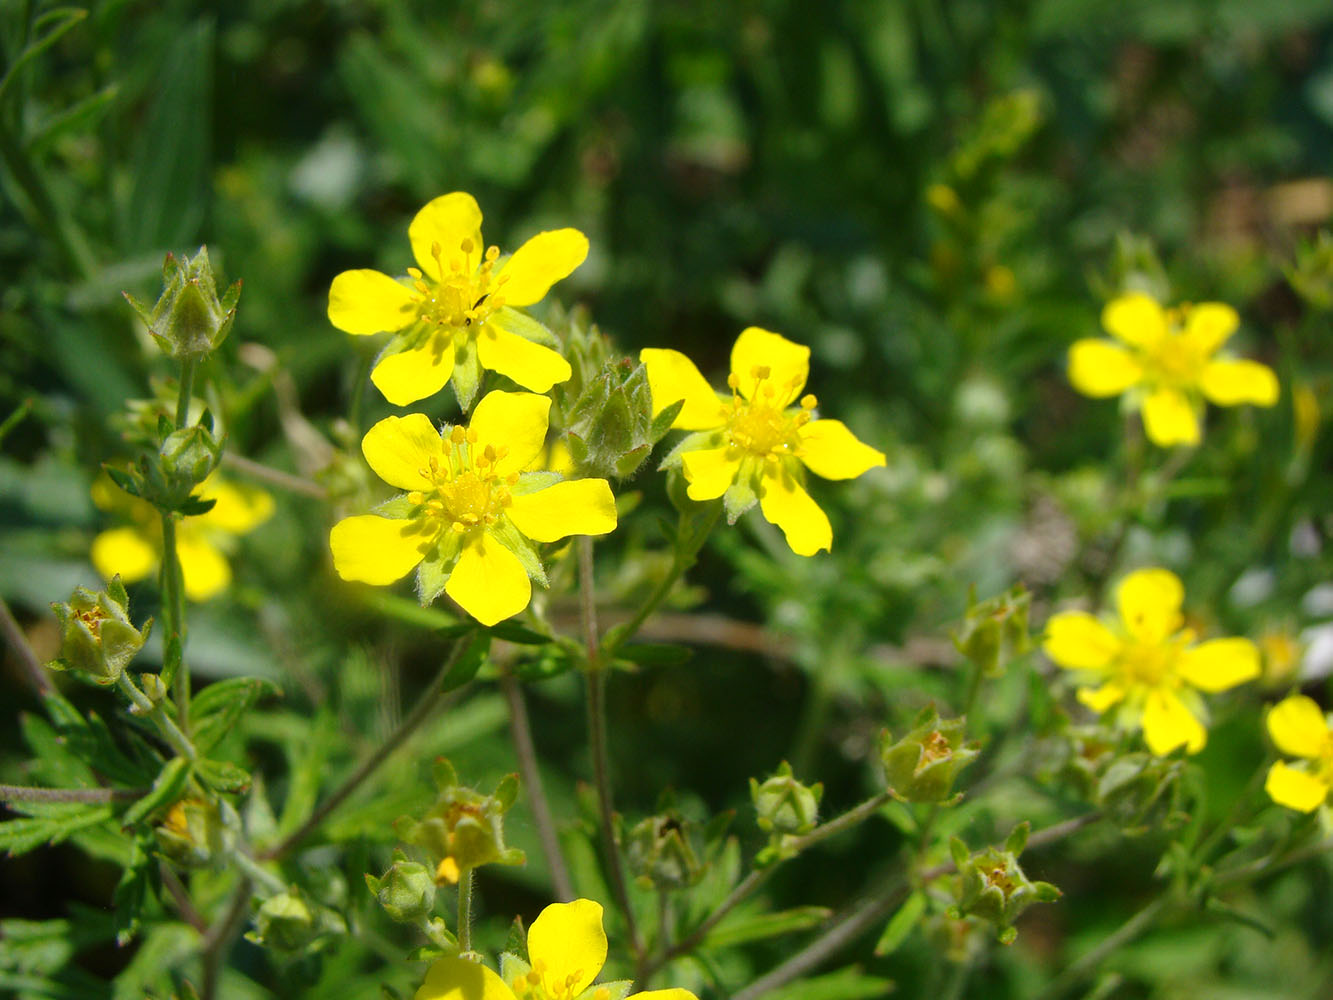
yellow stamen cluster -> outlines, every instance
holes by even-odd
[[[581,977],[581,973],[577,971],[567,974],[563,982],[545,982],[547,967],[545,960],[537,959],[531,969],[524,975],[515,977],[511,985],[513,991],[518,1000],[572,1000],[575,995],[575,988]],[[604,987],[599,987],[593,994],[593,1000],[610,1000],[610,991]]]
[[[1129,685],[1141,685],[1152,688],[1164,686],[1178,686],[1177,663],[1183,650],[1195,640],[1194,632],[1186,630],[1161,644],[1134,642],[1126,644],[1119,656],[1115,665],[1123,682]]]
[[[798,388],[801,380],[795,377],[789,384],[779,387],[771,382],[771,369],[767,366],[754,366],[750,372],[755,384],[748,401],[739,394],[740,378],[734,372],[728,377],[728,384],[732,391],[731,411],[727,418],[726,435],[730,445],[763,459],[775,462],[793,453],[799,443],[798,430],[811,420],[811,413],[817,405],[816,397],[808,394],[801,398],[799,411],[792,413],[783,409],[778,399],[787,398]]]
[[[423,516],[438,525],[438,531],[447,529],[462,534],[475,528],[492,526],[512,502],[509,488],[518,482],[517,472],[501,476],[495,466],[508,455],[509,447],[496,448],[489,444],[479,450],[476,432],[459,425],[453,428],[445,439],[446,449],[443,462],[432,456],[427,467],[418,470],[421,476],[432,483],[432,491],[413,491],[408,498],[411,503],[419,507]]]
[[[1142,356],[1147,382],[1170,387],[1192,387],[1198,383],[1211,357],[1211,349],[1196,338],[1184,335],[1190,309],[1190,305],[1181,305],[1164,311],[1169,333],[1165,337],[1145,349]]]
[[[98,606],[88,609],[75,611],[74,616],[86,626],[94,637],[100,638],[100,626],[107,616]]]
[[[474,272],[469,269],[468,262],[475,247],[470,239],[464,239],[459,246],[460,253],[449,254],[447,261],[443,246],[433,242],[431,249],[437,273],[432,284],[418,268],[408,268],[416,292],[419,316],[425,321],[441,327],[464,328],[483,323],[490,314],[505,304],[499,290],[507,276],[494,274],[494,267],[500,253],[497,246],[486,248],[481,265]]]

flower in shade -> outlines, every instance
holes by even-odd
[[[256,487],[231,483],[212,473],[199,486],[194,495],[203,500],[214,500],[214,506],[204,514],[184,517],[177,520],[176,543],[185,594],[192,601],[200,602],[212,599],[228,587],[233,578],[227,556],[235,547],[237,537],[248,533],[272,516],[274,505],[271,495]],[[96,570],[108,580],[118,573],[125,582],[136,582],[157,571],[161,561],[162,541],[160,514],[148,503],[121,491],[107,477],[97,479],[91,490],[94,503],[101,509],[120,514],[134,523],[102,532],[94,538],[90,555]]]
[[[531,579],[546,585],[545,574],[532,542],[551,542],[572,535],[602,535],[616,528],[615,500],[606,479],[561,480],[557,473],[526,471],[545,445],[550,399],[533,394],[497,391],[487,394],[475,408],[469,424],[438,429],[424,414],[384,418],[363,437],[362,450],[369,465],[384,481],[407,492],[379,508],[379,513],[349,517],[334,526],[330,538],[335,568],[344,579],[386,586],[416,569],[418,594],[425,605],[444,592],[477,620],[488,626],[524,610],[531,598]]]
[[[1204,399],[1222,407],[1248,403],[1269,407],[1277,401],[1280,389],[1274,371],[1259,362],[1215,356],[1240,323],[1236,310],[1222,303],[1209,302],[1166,309],[1148,295],[1135,292],[1111,300],[1102,312],[1102,325],[1115,339],[1078,339],[1069,351],[1069,378],[1076,389],[1092,397],[1107,397],[1125,394],[1129,407],[1140,409],[1146,434],[1157,446],[1192,445],[1199,443]]]
[[[1302,694],[1285,698],[1270,710],[1267,717],[1267,727],[1274,744],[1282,753],[1302,759],[1293,765],[1283,761],[1274,762],[1268,773],[1265,788],[1271,798],[1281,805],[1306,813],[1312,812],[1326,802],[1333,785],[1333,728],[1316,702]]]
[[[571,376],[570,366],[558,352],[538,341],[555,342],[545,327],[515,308],[538,303],[554,283],[570,275],[584,260],[588,251],[587,237],[570,227],[536,234],[503,261],[496,246],[484,247],[480,230],[483,215],[471,194],[455,192],[432,199],[414,218],[407,232],[418,267],[408,268],[408,280],[401,281],[371,269],[346,270],[335,277],[330,288],[328,315],[333,326],[353,335],[395,334],[372,371],[371,380],[391,403],[402,406],[437,393],[452,378],[461,406],[470,407],[484,368],[499,372],[525,388],[542,393]]]
[[[1221,692],[1260,675],[1259,653],[1255,644],[1244,638],[1220,638],[1196,644],[1194,631],[1183,627],[1182,607],[1184,592],[1179,578],[1165,569],[1152,568],[1135,571],[1123,579],[1115,594],[1120,619],[1109,626],[1085,611],[1059,612],[1047,621],[1043,650],[1060,667],[1080,672],[1092,682],[1077,691],[1078,700],[1099,714],[1115,709],[1118,723],[1128,728],[1141,728],[1152,753],[1162,756],[1183,745],[1191,755],[1204,747],[1206,712],[1200,692]]]
[[[716,393],[685,354],[669,349],[644,349],[639,355],[648,372],[654,415],[680,400],[684,402],[671,427],[695,432],[682,441],[663,466],[681,464],[691,500],[706,501],[723,497],[730,522],[758,501],[764,517],[781,529],[794,552],[808,556],[831,547],[832,533],[828,518],[805,490],[805,470],[829,479],[850,479],[886,462],[884,454],[858,440],[842,422],[815,418],[816,397],[802,394],[808,375],[810,349],[763,329],[751,326],[741,333],[731,352],[730,397]]]
[[[576,1000],[609,1000],[615,985],[615,997],[623,996],[626,983],[592,986],[605,961],[609,948],[602,922],[603,906],[584,898],[571,902],[548,905],[532,924],[526,937],[531,965],[518,960],[506,964],[507,971],[512,970],[510,983],[482,964],[455,957],[438,959],[432,966],[413,1000]],[[625,1000],[697,1000],[694,994],[684,989],[674,988],[635,993]]]

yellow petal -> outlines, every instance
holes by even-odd
[[[94,566],[101,575],[108,580],[118,573],[126,583],[133,582],[146,578],[157,568],[159,558],[157,550],[141,532],[134,528],[122,527],[100,533],[93,540],[90,556]]]
[[[550,542],[572,535],[602,535],[614,530],[617,524],[615,501],[608,482],[603,479],[584,479],[557,483],[537,492],[515,497],[505,513],[524,536],[539,542]]]
[[[1143,379],[1143,368],[1129,351],[1114,342],[1102,339],[1082,339],[1071,345],[1069,352],[1069,380],[1076,390],[1088,396],[1102,398],[1120,394]]]
[[[1197,351],[1198,357],[1208,357],[1218,349],[1239,327],[1239,316],[1232,307],[1223,303],[1205,302],[1193,306],[1187,311],[1183,334]]]
[[[1279,761],[1273,764],[1268,773],[1264,789],[1277,804],[1305,813],[1312,812],[1325,802],[1331,787],[1317,776]]]
[[[329,291],[328,318],[335,327],[350,334],[363,335],[398,331],[412,323],[417,315],[417,304],[412,291],[389,276],[371,269],[344,271],[334,278]]]
[[[1102,670],[1109,666],[1121,646],[1120,640],[1101,622],[1092,615],[1081,611],[1068,611],[1053,615],[1046,624],[1042,650],[1055,664],[1069,669],[1088,670]]]
[[[274,510],[274,501],[270,494],[257,487],[226,482],[212,474],[200,487],[199,492],[202,499],[212,499],[216,501],[212,509],[196,519],[198,523],[223,530],[236,535],[246,534],[271,517]]]
[[[607,939],[603,929],[603,906],[591,900],[579,899],[569,903],[558,903],[547,906],[532,924],[528,934],[529,955],[535,968],[543,968],[542,979],[548,995],[576,996],[589,986],[604,964],[608,950]]]
[[[1102,325],[1111,334],[1122,341],[1134,346],[1149,346],[1158,342],[1168,334],[1168,327],[1164,310],[1155,300],[1146,294],[1135,292],[1114,299],[1105,306],[1102,313]]]
[[[466,274],[471,274],[480,263],[483,251],[481,233],[482,214],[474,198],[465,192],[453,192],[434,199],[419,211],[409,226],[409,238],[418,267],[434,282],[441,278],[441,269],[449,273],[454,263]],[[438,261],[435,256],[436,246],[441,254]]]
[[[1285,699],[1270,710],[1267,717],[1267,729],[1274,743],[1283,753],[1294,756],[1317,759],[1325,752],[1333,738],[1324,714],[1316,702],[1303,695],[1295,695]]]
[[[177,536],[177,549],[185,595],[190,601],[201,602],[206,601],[218,595],[228,587],[232,578],[230,567],[224,555],[206,538],[182,524]]]
[[[1150,568],[1136,571],[1125,577],[1117,587],[1116,598],[1120,615],[1126,629],[1133,637],[1144,643],[1155,645],[1163,642],[1181,627],[1182,621],[1180,611],[1184,595],[1183,585],[1176,575],[1165,569]]]
[[[439,463],[443,462],[444,452],[440,434],[431,420],[423,414],[413,413],[403,417],[391,416],[383,419],[370,428],[362,440],[363,455],[374,472],[385,482],[402,490],[425,490],[433,488],[432,481],[422,473],[428,470],[432,459]]]
[[[513,992],[496,973],[480,963],[455,957],[438,958],[428,971],[425,980],[414,996],[414,1000],[515,1000]]]
[[[672,424],[673,429],[704,430],[722,426],[727,418],[726,408],[690,359],[682,353],[671,349],[642,349],[638,358],[646,366],[655,417],[671,403],[684,399],[684,405]]]
[[[740,452],[736,449],[723,447],[689,452],[682,454],[682,470],[688,483],[687,494],[691,499],[698,501],[712,500],[722,496],[735,480],[741,464]]]
[[[553,385],[564,382],[571,377],[572,371],[566,359],[555,350],[529,340],[505,327],[502,312],[488,318],[477,335],[478,356],[482,366],[506,376],[522,387],[541,393],[549,391]]]
[[[1126,693],[1123,687],[1114,682],[1109,682],[1098,688],[1084,687],[1077,689],[1076,696],[1078,701],[1096,713],[1100,715],[1124,699]]]
[[[571,227],[557,230],[541,232],[524,243],[510,258],[499,273],[499,293],[505,304],[512,306],[526,306],[541,301],[552,285],[571,274],[586,258],[589,248],[587,237],[581,232]]]
[[[1206,730],[1175,693],[1162,689],[1156,689],[1149,692],[1145,702],[1142,721],[1145,738],[1150,750],[1156,755],[1163,756],[1183,745],[1190,755],[1202,749],[1206,741]]]
[[[874,467],[886,465],[886,457],[883,453],[863,443],[839,420],[814,420],[800,429],[798,458],[812,471],[823,478],[837,480],[854,478]]]
[[[747,399],[751,399],[762,380],[761,392],[770,389],[774,390],[773,404],[783,408],[798,397],[808,378],[810,349],[790,341],[778,334],[756,327],[749,327],[742,332],[733,346],[731,357],[731,370],[739,380],[738,391]],[[760,379],[766,370],[768,375]]]
[[[765,518],[782,529],[792,550],[799,555],[810,556],[821,550],[831,550],[832,533],[828,517],[787,469],[775,469],[770,466],[765,469],[760,481],[760,505]]]
[[[1161,448],[1176,445],[1197,445],[1200,439],[1200,427],[1198,417],[1186,396],[1176,389],[1160,388],[1150,393],[1143,403],[1143,422],[1148,438]]]
[[[419,522],[383,518],[376,515],[359,515],[339,521],[331,530],[330,541],[335,568],[343,579],[381,585],[393,583],[411,571],[422,559],[431,539],[421,532]]]
[[[1180,675],[1195,688],[1212,693],[1224,691],[1259,676],[1261,671],[1258,647],[1246,638],[1224,638],[1208,641],[1187,650],[1181,655],[1177,668]]]
[[[484,625],[490,626],[523,610],[531,600],[531,583],[520,559],[484,531],[476,531],[466,542],[445,587],[446,593],[468,613]]]
[[[1279,385],[1275,373],[1267,366],[1258,362],[1247,360],[1220,360],[1210,362],[1203,370],[1200,380],[1200,387],[1207,398],[1215,404],[1225,406],[1247,404],[1270,406],[1275,404],[1279,396]]]
[[[489,445],[499,451],[506,447],[509,451],[495,462],[496,473],[503,475],[522,471],[542,452],[548,427],[550,398],[532,393],[496,391],[488,393],[474,409],[468,429],[476,433],[480,450]]]
[[[694,993],[680,988],[672,988],[664,990],[656,990],[632,994],[625,1000],[699,1000]]]
[[[422,344],[408,350],[383,356],[371,373],[371,380],[389,402],[397,406],[403,406],[438,393],[449,380],[453,372],[455,351],[452,337],[444,333],[429,335]]]

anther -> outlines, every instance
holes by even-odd
[[[771,367],[762,365],[754,365],[751,370],[752,377],[760,380],[767,379],[771,374]]]
[[[442,245],[437,241],[433,241],[431,247],[431,256],[438,261],[442,255]]]
[[[487,261],[494,262],[498,257],[500,252],[498,246],[491,245],[493,246],[488,247],[485,253],[485,257]]]
[[[450,435],[451,442],[456,445],[464,443],[467,438],[467,430],[461,425],[455,425],[452,429]]]
[[[800,406],[806,410],[812,410],[816,408],[818,404],[817,398],[812,394],[807,394],[800,399]]]
[[[464,238],[460,244],[460,249],[465,254],[470,254],[474,248],[474,244],[471,238]]]
[[[408,493],[408,501],[413,505],[421,505],[424,501],[424,493],[420,491],[412,491]]]
[[[734,390],[738,388],[740,383],[739,376],[734,373],[730,373],[727,379],[727,382],[730,388]]]

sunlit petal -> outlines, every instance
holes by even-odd
[[[482,366],[506,376],[519,385],[535,392],[548,392],[553,385],[569,380],[572,373],[569,363],[559,352],[530,340],[506,328],[504,311],[491,315],[477,335],[477,351]]]
[[[749,327],[742,331],[733,347],[731,355],[731,371],[739,380],[738,391],[747,399],[753,399],[756,387],[763,383],[759,391],[773,390],[772,404],[784,408],[798,397],[808,378],[810,348],[795,343],[776,333],[756,327]]]
[[[1183,334],[1192,344],[1199,357],[1208,357],[1218,349],[1239,327],[1239,317],[1235,309],[1223,303],[1205,302],[1192,306],[1187,312]]]
[[[543,299],[552,285],[571,274],[586,258],[589,248],[587,237],[581,232],[571,227],[557,230],[541,232],[524,243],[508,260],[499,273],[499,293],[506,305],[526,307]]]
[[[589,986],[604,964],[608,949],[607,939],[603,928],[603,906],[591,900],[578,899],[568,903],[558,903],[547,906],[532,924],[528,934],[529,954],[534,968],[539,968],[548,995],[576,996]]]
[[[402,578],[422,560],[432,539],[421,532],[419,522],[384,518],[374,515],[358,515],[341,520],[331,529],[330,542],[335,568],[342,579],[380,585],[390,584]]]
[[[1184,597],[1184,588],[1178,577],[1167,569],[1149,568],[1133,572],[1122,580],[1116,590],[1117,607],[1126,630],[1135,638],[1147,644],[1156,645],[1161,643],[1181,627],[1182,619],[1180,611]]]
[[[1304,813],[1312,812],[1325,802],[1331,787],[1317,776],[1279,761],[1273,764],[1268,773],[1265,784],[1265,790],[1276,803]]]
[[[696,501],[712,500],[721,496],[734,481],[741,465],[741,453],[735,448],[724,447],[688,452],[682,454],[682,470],[688,483],[687,496]]]
[[[695,994],[687,990],[676,988],[661,990],[656,990],[632,994],[625,1000],[698,1000]]]
[[[1142,293],[1135,292],[1124,295],[1107,303],[1102,312],[1102,325],[1111,334],[1122,341],[1133,346],[1147,347],[1157,343],[1168,334],[1168,327],[1165,313],[1160,304],[1152,298]]]
[[[194,531],[181,529],[177,537],[177,552],[180,564],[183,586],[186,597],[192,601],[199,602],[210,600],[228,587],[232,579],[232,574],[226,557],[206,538]]]
[[[378,421],[365,435],[362,442],[363,455],[374,472],[388,484],[404,490],[425,490],[433,487],[427,475],[432,459],[438,464],[443,461],[444,455],[440,434],[433,422],[423,414],[413,413],[403,417],[391,416]]]
[[[94,566],[101,575],[108,580],[118,573],[127,584],[146,578],[157,568],[159,558],[157,549],[139,530],[129,527],[121,527],[102,532],[93,539],[90,556]]]
[[[333,279],[329,294],[328,317],[333,326],[349,334],[364,335],[398,331],[412,323],[417,315],[417,307],[412,291],[389,276],[371,269],[360,269],[340,273]]]
[[[690,359],[682,353],[673,349],[642,349],[638,358],[646,366],[653,405],[654,416],[676,401],[684,400],[684,405],[672,424],[673,429],[704,430],[722,426],[728,417],[726,408]]]
[[[1092,615],[1081,611],[1068,611],[1055,614],[1047,621],[1042,648],[1046,655],[1059,666],[1079,670],[1102,670],[1108,667],[1120,648],[1120,640],[1100,621]]]
[[[507,452],[495,462],[495,471],[502,476],[525,469],[541,453],[545,443],[551,402],[549,398],[531,393],[496,390],[488,393],[475,407],[468,428],[475,433],[480,450],[490,444],[497,452],[507,448]]]
[[[455,264],[464,274],[471,274],[479,264],[483,250],[480,229],[483,216],[474,198],[465,192],[453,192],[433,199],[418,212],[409,227],[409,239],[418,265],[431,281],[439,281],[442,267],[447,274]],[[436,246],[441,253],[438,262],[435,256]]]
[[[1071,345],[1069,352],[1069,376],[1071,384],[1080,392],[1088,396],[1100,398],[1119,395],[1143,379],[1143,367],[1126,348],[1106,339],[1082,339]]]
[[[466,611],[484,625],[490,626],[523,610],[531,600],[531,582],[519,558],[484,531],[476,531],[465,543],[458,561],[445,586],[446,593]]]
[[[1143,402],[1142,412],[1145,431],[1151,441],[1162,448],[1177,445],[1195,445],[1199,443],[1201,432],[1198,416],[1188,398],[1178,390],[1170,388],[1160,388],[1150,393]]]
[[[1323,712],[1315,701],[1303,695],[1295,695],[1285,699],[1270,710],[1267,716],[1267,729],[1274,743],[1283,753],[1295,756],[1317,759],[1328,749],[1333,737]]]
[[[425,980],[414,996],[414,1000],[514,1000],[514,994],[499,976],[481,963],[454,957],[438,958],[428,970]]]
[[[821,550],[830,551],[832,538],[831,526],[826,515],[788,470],[768,466],[760,478],[760,504],[764,517],[783,531],[792,550],[799,555],[810,556]]]
[[[515,497],[505,513],[524,536],[539,542],[550,542],[572,535],[603,535],[615,529],[617,522],[615,501],[608,482],[603,479],[583,479],[557,483],[540,491]]]
[[[449,380],[454,368],[454,347],[452,338],[446,334],[438,333],[430,336],[420,345],[407,350],[383,356],[371,373],[371,380],[389,402],[397,406],[403,406],[438,393]]]
[[[798,430],[800,443],[797,456],[814,473],[826,479],[838,480],[855,478],[871,468],[887,464],[884,453],[862,442],[841,421],[822,419],[811,422]]]
[[[1279,398],[1279,384],[1275,373],[1267,366],[1258,362],[1243,360],[1214,360],[1204,368],[1200,380],[1200,387],[1207,399],[1215,404],[1225,406],[1245,404],[1273,406]]]
[[[1149,693],[1145,701],[1142,722],[1145,739],[1151,751],[1156,755],[1163,756],[1183,745],[1190,755],[1202,749],[1206,741],[1206,730],[1175,693],[1162,689],[1155,689]]]
[[[1224,691],[1257,677],[1261,674],[1259,651],[1255,643],[1243,638],[1223,638],[1208,641],[1185,651],[1178,661],[1177,671],[1190,684],[1200,690],[1212,693]]]

